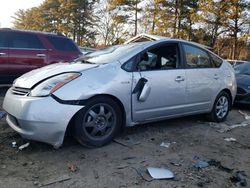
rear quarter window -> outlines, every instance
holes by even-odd
[[[70,39],[62,37],[48,36],[47,37],[47,38],[54,47],[56,49],[60,51],[72,51],[79,52],[79,51],[77,47],[74,42]]]

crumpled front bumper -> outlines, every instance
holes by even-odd
[[[4,99],[3,107],[7,114],[6,120],[9,125],[24,138],[32,140],[44,142],[52,145],[56,148],[60,147],[63,143],[65,132],[69,123],[71,119],[83,106],[61,104],[51,97],[37,97],[21,96],[13,94],[9,88]]]

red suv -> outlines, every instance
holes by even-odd
[[[0,84],[7,84],[11,83],[14,79],[31,70],[53,63],[70,61],[78,57],[82,54],[79,49],[77,45],[70,39],[62,35],[50,33],[31,31],[27,31],[8,29],[0,29]]]

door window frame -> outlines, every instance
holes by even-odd
[[[184,65],[184,61],[182,53],[182,47],[179,41],[164,41],[153,45],[149,47],[148,47],[137,54],[124,63],[121,67],[122,69],[128,72],[139,72],[156,71],[169,71],[173,70],[184,69],[185,67]],[[177,48],[177,67],[172,69],[164,69],[146,70],[138,70],[137,67],[140,62],[142,56],[147,52],[158,47],[166,46],[169,44],[175,44]],[[132,66],[130,70],[125,68],[126,64],[129,63],[129,62],[134,59],[133,65]]]

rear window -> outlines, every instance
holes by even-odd
[[[47,36],[47,38],[55,48],[56,49],[62,51],[74,51],[78,52],[79,51],[77,47],[74,42],[70,39],[61,37],[49,36]]]
[[[44,48],[41,42],[37,36],[33,34],[27,33],[10,32],[8,35],[9,35],[10,43],[10,48],[14,48],[29,49],[44,49]]]

